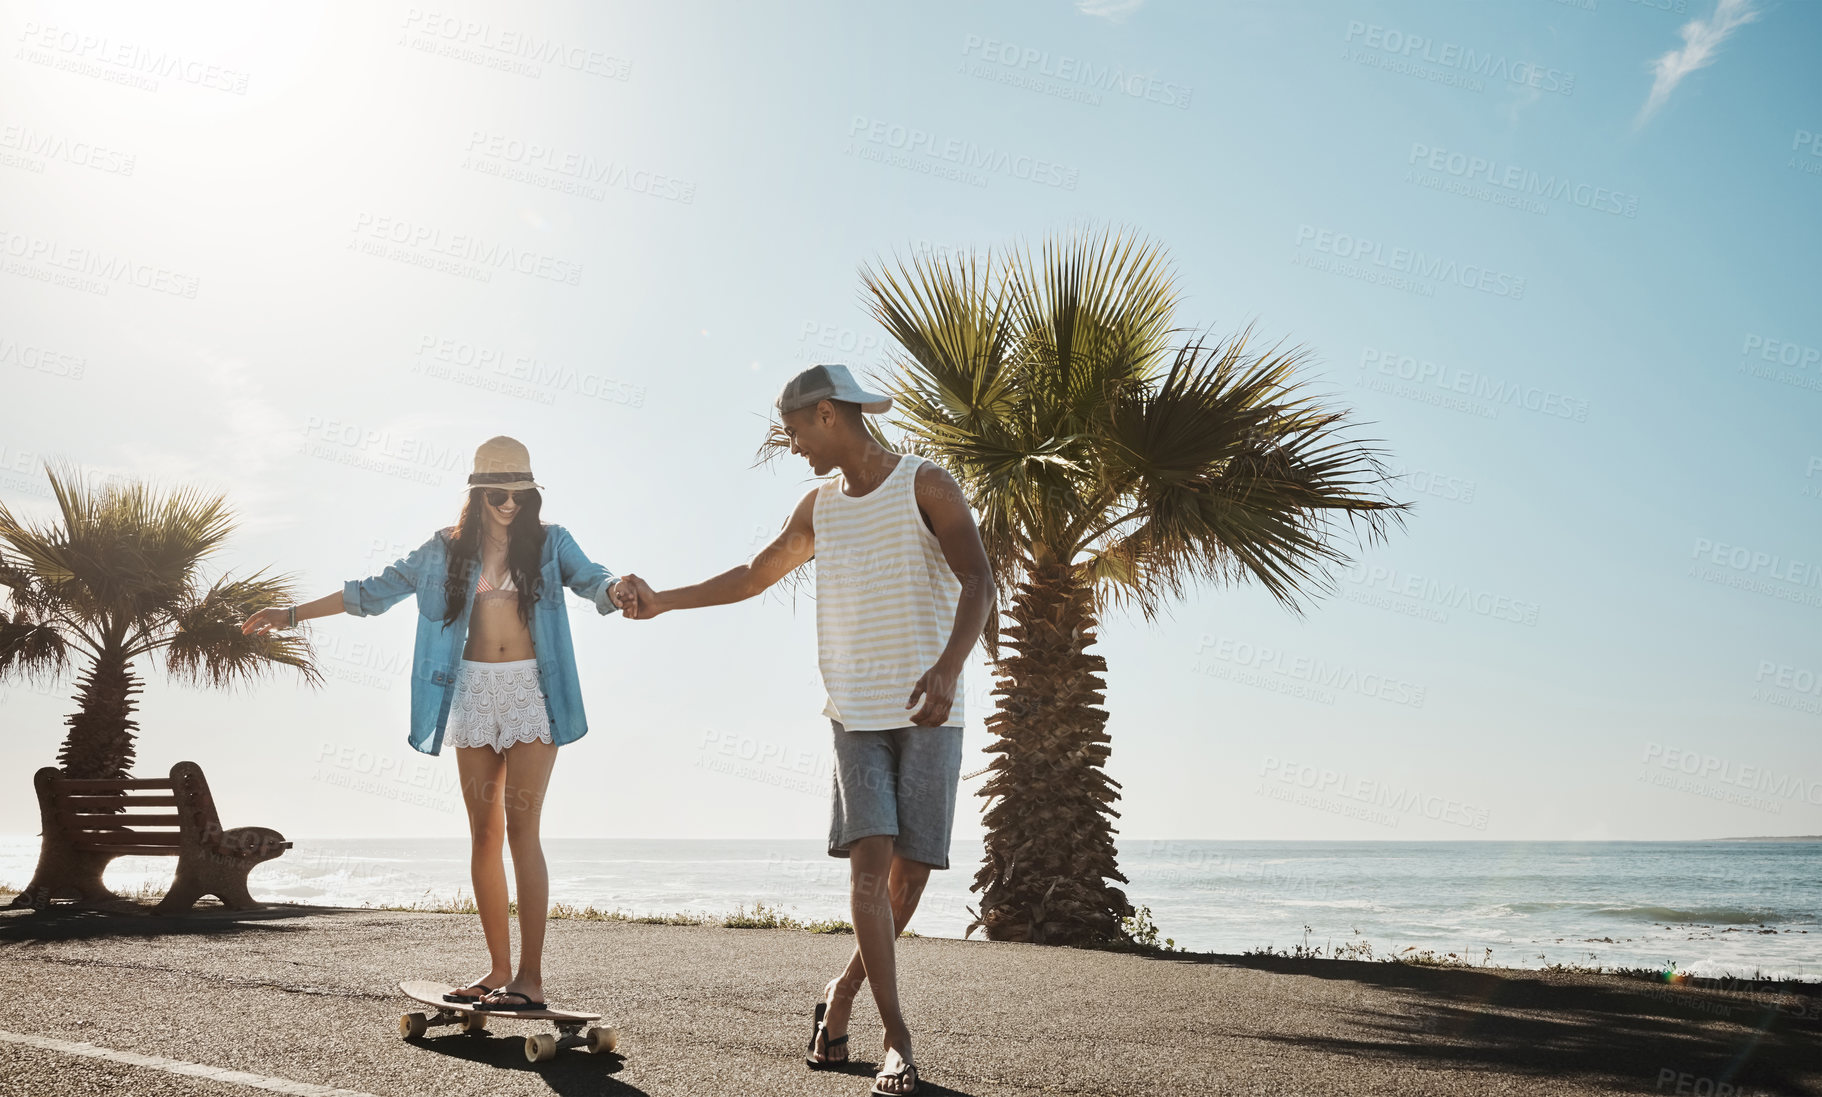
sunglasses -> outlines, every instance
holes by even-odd
[[[504,506],[507,502],[509,497],[516,503],[523,505],[527,502],[532,494],[533,489],[523,489],[512,491],[501,489],[490,489],[485,491],[484,498],[489,505],[497,507]]]

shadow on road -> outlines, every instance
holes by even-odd
[[[1758,1087],[1780,1095],[1817,1094],[1814,1084],[1822,1053],[1822,989],[1803,984],[1732,989],[1645,982],[1612,976],[1566,982],[1517,971],[1469,971],[1384,963],[1249,956],[1220,958],[1216,963],[1309,978],[1345,980],[1391,992],[1405,1010],[1388,1014],[1383,994],[1363,999],[1354,1022],[1384,1034],[1384,1039],[1297,1037],[1282,1041],[1300,1047],[1457,1069],[1489,1068],[1543,1074],[1586,1072],[1654,1092],[1691,1092],[1706,1078],[1705,1092],[1729,1092],[1720,1086]]]
[[[870,1085],[880,1068],[878,1063],[858,1058],[852,1058],[843,1066],[832,1066],[824,1068],[823,1073],[837,1076],[852,1075]],[[967,1092],[944,1087],[933,1083],[920,1077],[916,1097],[971,1097]]]
[[[488,1033],[478,1036],[454,1033],[406,1040],[411,1046],[491,1067],[537,1074],[554,1092],[565,1097],[594,1097],[598,1095],[642,1095],[646,1092],[613,1077],[627,1060],[617,1053],[593,1055],[574,1050],[563,1050],[551,1062],[531,1063],[524,1058],[522,1037]],[[829,1070],[829,1074],[854,1076],[860,1084],[870,1084],[878,1065],[857,1058],[844,1070]],[[972,1097],[968,1093],[923,1081],[917,1090],[919,1097]],[[738,1085],[731,1087],[731,1092],[757,1092]]]
[[[610,1076],[621,1070],[626,1060],[617,1053],[591,1054],[573,1049],[561,1050],[555,1059],[541,1063],[530,1063],[524,1056],[522,1037],[489,1035],[452,1034],[406,1040],[411,1046],[499,1069],[536,1073],[555,1093],[569,1097],[592,1097],[596,1095],[620,1095],[644,1097],[645,1091]]]
[[[247,911],[233,911],[222,908],[199,908],[181,915],[159,915],[150,908],[125,900],[103,906],[56,904],[41,910],[25,909],[0,911],[0,942],[62,940],[114,937],[149,937],[190,934],[229,936],[240,934],[302,931],[305,927],[286,924],[288,920],[336,912],[337,907],[279,906]]]

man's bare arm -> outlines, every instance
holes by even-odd
[[[944,726],[952,706],[956,684],[968,655],[980,637],[994,603],[995,591],[991,568],[975,522],[958,484],[946,470],[927,462],[918,469],[915,484],[916,499],[942,549],[946,561],[962,586],[950,637],[938,662],[921,677],[906,705],[910,709],[922,695],[924,701],[912,718],[912,723],[923,726]]]
[[[816,491],[812,490],[798,504],[780,534],[750,561],[697,584],[664,591],[653,591],[643,580],[631,575],[624,577],[631,588],[634,608],[626,613],[629,618],[644,619],[675,609],[699,608],[736,602],[758,595],[814,556],[813,514]]]

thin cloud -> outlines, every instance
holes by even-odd
[[[1682,48],[1665,53],[1652,64],[1654,82],[1647,100],[1639,114],[1637,124],[1641,125],[1660,109],[1681,81],[1692,72],[1712,64],[1720,45],[1740,26],[1757,19],[1759,12],[1752,7],[1751,0],[1718,0],[1716,10],[1707,22],[1692,20],[1679,30],[1685,44]]]
[[[1105,18],[1113,22],[1120,22],[1143,4],[1144,0],[1077,0],[1076,9],[1087,15]]]

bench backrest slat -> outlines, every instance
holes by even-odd
[[[176,784],[171,778],[147,779],[86,779],[60,778],[57,782],[59,789],[66,795],[82,795],[96,793],[118,792],[133,789],[159,789],[173,792]]]
[[[176,813],[129,815],[125,814],[92,814],[66,811],[60,814],[60,820],[73,830],[117,829],[123,827],[177,827],[181,826],[182,816]]]
[[[163,833],[135,834],[128,832],[117,832],[112,834],[85,834],[69,836],[69,843],[72,848],[83,849],[111,848],[129,845],[142,850],[149,856],[176,855],[182,844],[180,835],[170,832]]]
[[[129,856],[181,856],[181,848],[176,845],[158,845],[126,844],[114,842],[73,842],[73,847],[80,850],[106,853]]]

